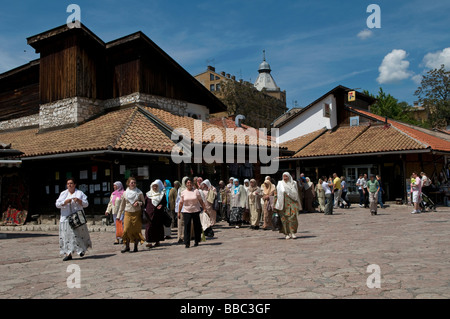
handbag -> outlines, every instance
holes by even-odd
[[[86,224],[87,222],[87,220],[83,209],[79,210],[75,212],[72,212],[72,206],[70,203],[70,208],[72,213],[68,216],[68,221],[70,226],[74,229]]]
[[[272,218],[273,229],[271,230],[275,231],[280,230],[282,226],[281,223],[281,219],[278,213],[273,213]]]
[[[170,227],[172,223],[172,217],[170,216],[169,209],[166,207],[164,207],[163,210],[163,225],[166,227]]]

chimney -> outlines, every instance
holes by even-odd
[[[207,68],[207,70],[215,72],[215,67],[211,66],[208,65]]]
[[[230,78],[230,74],[227,73],[226,76],[228,78]]]
[[[221,73],[222,76],[225,76],[225,72],[223,70]]]
[[[235,76],[231,76],[231,79],[235,81],[236,79],[236,77]]]

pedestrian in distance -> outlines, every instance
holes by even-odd
[[[113,185],[114,190],[110,197],[110,201],[109,202],[106,210],[105,215],[112,215],[115,227],[116,233],[116,241],[113,243],[116,245],[121,244],[123,232],[123,215],[121,215],[121,219],[117,219],[119,209],[121,204],[122,198],[124,191],[123,185],[120,181],[116,181]]]

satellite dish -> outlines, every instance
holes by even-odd
[[[237,115],[235,119],[235,123],[237,127],[241,127],[241,122],[245,120],[246,119],[244,115]]]

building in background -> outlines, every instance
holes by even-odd
[[[195,76],[195,78],[211,92],[215,94],[227,107],[227,112],[213,113],[210,114],[211,118],[218,117],[224,117],[242,115],[246,117],[245,123],[250,126],[260,128],[265,128],[270,132],[271,123],[277,118],[286,112],[286,91],[282,91],[276,84],[271,74],[271,69],[264,56],[263,61],[260,65],[258,70],[259,74],[257,79],[254,84],[241,79],[237,80],[235,76],[223,71],[218,73],[213,66],[208,66],[206,71]]]

